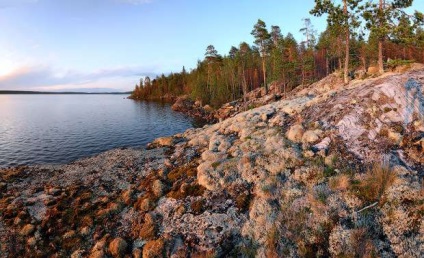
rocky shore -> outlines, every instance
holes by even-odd
[[[242,112],[230,112],[221,122],[198,129],[192,129],[172,137],[160,138],[149,144],[147,150],[117,149],[69,164],[13,168],[0,171],[0,257],[286,257],[424,257],[424,101],[423,97],[424,67],[418,67],[404,73],[389,73],[377,78],[353,81],[347,85],[342,84],[336,75],[332,75],[308,87],[299,89],[277,102],[275,96],[268,97],[272,103]]]
[[[224,104],[219,109],[215,109],[208,105],[202,106],[201,101],[193,101],[186,95],[176,98],[172,106],[173,111],[181,112],[191,117],[199,119],[210,124],[218,122],[245,111],[271,103],[281,99],[285,95],[281,92],[277,83],[273,83],[270,87],[268,94],[266,94],[264,88],[258,88],[246,94],[243,98]]]

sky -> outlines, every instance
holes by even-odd
[[[315,29],[320,32],[326,28],[326,18],[311,17],[308,11],[314,7],[314,0],[217,0],[213,1],[197,0],[0,0],[0,90],[30,90],[53,91],[72,90],[95,91],[131,91],[142,76],[154,77],[163,73],[180,72],[183,66],[188,70],[195,68],[198,60],[203,59],[206,47],[212,43],[221,55],[226,55],[232,45],[237,46],[244,41],[253,44],[253,37],[250,33],[259,18],[265,21],[268,27],[278,24],[284,34],[291,32],[299,42],[304,39],[299,30],[302,26],[302,19],[310,17]],[[424,1],[416,0],[413,8],[424,11]]]

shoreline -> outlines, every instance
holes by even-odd
[[[14,108],[12,112],[3,112],[1,116],[5,121],[0,139],[2,147],[0,151],[0,168],[7,168],[19,166],[28,166],[50,164],[60,164],[69,163],[82,158],[89,157],[116,148],[145,148],[147,144],[156,138],[182,132],[189,128],[204,127],[204,122],[190,118],[182,114],[172,111],[169,104],[147,104],[137,103],[117,96],[109,98],[105,95],[106,99],[100,96],[92,96],[87,99],[72,95],[64,99],[53,97],[36,97],[39,95],[31,95],[24,99],[10,95],[9,100],[2,105],[3,109]],[[69,108],[76,103],[82,103],[69,114],[65,116],[64,109],[59,112],[52,111],[50,105],[58,105],[62,108]],[[125,128],[119,125],[125,123]],[[108,106],[103,108],[104,102]],[[42,102],[50,104],[37,104]],[[32,131],[31,128],[38,128]],[[30,109],[34,107],[34,112]]]
[[[140,99],[128,97],[128,99],[131,99],[135,101],[149,101],[154,102],[167,103],[171,104],[171,109],[177,112],[181,113],[190,117],[204,122],[204,124],[212,124],[217,122],[213,109],[211,108],[206,109],[200,105],[196,102],[192,100],[186,95],[182,95],[180,96],[176,96],[156,98]]]
[[[367,243],[366,253],[387,257],[399,256],[420,257],[424,223],[421,211],[424,154],[424,138],[417,139],[424,131],[424,124],[417,120],[408,125],[409,130],[400,130],[399,113],[407,108],[407,102],[396,100],[387,96],[398,96],[404,89],[404,84],[410,77],[423,85],[424,73],[423,69],[402,74],[388,74],[379,78],[353,82],[346,86],[334,76],[302,89],[288,98],[233,115],[221,122],[154,140],[146,150],[116,149],[68,164],[53,166],[38,166],[12,170],[8,175],[0,173],[0,252],[10,256],[18,256],[30,253],[41,256],[54,255],[80,257],[95,257],[132,255],[136,257],[173,256],[178,257],[231,256],[250,255],[262,257],[288,254],[292,256],[303,256],[319,252],[325,256],[354,255],[357,247]],[[389,152],[389,168],[378,162]],[[398,106],[396,111],[385,108],[387,103]],[[377,118],[386,123],[379,126],[373,123]]]

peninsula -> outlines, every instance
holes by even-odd
[[[423,95],[424,69],[423,65],[413,64],[407,71],[386,73],[376,78],[356,79],[345,85],[337,73],[307,87],[299,88],[280,100],[242,112],[236,112],[221,122],[168,137],[156,139],[146,150],[116,149],[68,164],[10,168],[0,171],[0,253],[6,257],[30,256],[113,257],[279,257],[339,256],[423,257],[423,245],[424,107]],[[273,99],[273,93],[268,94],[266,99]]]

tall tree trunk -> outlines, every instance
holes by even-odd
[[[384,38],[380,36],[379,38],[378,45],[378,64],[379,72],[380,74],[384,73],[383,53],[383,44]],[[385,1],[384,0],[380,0],[379,3],[380,15],[383,15],[383,10]],[[382,26],[382,20],[381,22],[382,17],[380,17],[380,26]]]
[[[384,69],[383,56],[383,39],[379,39],[378,46],[378,64],[379,72],[380,74],[384,73]]]
[[[363,69],[365,71],[367,71],[366,62],[366,60],[365,55],[362,55],[361,58]]]
[[[245,65],[243,62],[242,67],[242,84],[243,96],[243,100],[246,104],[247,100],[247,93],[248,93],[246,77],[245,70]]]
[[[330,67],[329,67],[330,65],[329,58],[327,54],[327,50],[326,48],[322,50],[324,54],[325,58],[325,70],[326,68],[325,72],[326,74],[324,75],[328,76],[329,74]]]
[[[207,83],[206,87],[207,85],[207,90],[210,95],[210,92],[211,94],[209,85],[210,77],[210,65],[208,62],[207,75]]]
[[[422,53],[422,58],[421,62],[424,63],[424,48],[421,49]]]
[[[262,61],[263,75],[263,81],[265,89],[265,94],[268,94],[268,87],[266,81],[266,62],[265,57],[262,57]]]
[[[348,23],[348,19],[347,14],[348,16],[347,4],[347,0],[345,0],[343,1],[344,5],[344,13],[346,17],[346,34],[345,56],[344,75],[344,83],[348,83],[349,81],[348,72],[349,74],[348,68],[349,70],[349,56],[350,46],[349,48],[350,40],[350,36]]]
[[[301,63],[302,61],[301,68],[301,76],[302,74],[301,86],[304,86],[305,78],[305,71],[303,57],[302,58]]]
[[[338,44],[337,44],[338,60],[338,64],[339,68],[337,69],[342,70],[343,65],[342,64],[342,57],[343,53],[341,52],[343,52],[342,48],[343,44],[342,35],[339,35],[337,38]]]

